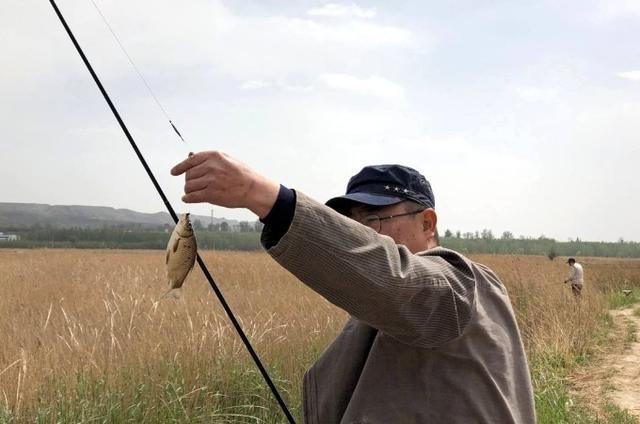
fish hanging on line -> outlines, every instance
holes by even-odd
[[[195,263],[197,252],[197,244],[195,234],[189,216],[189,212],[181,215],[179,220],[172,233],[167,246],[166,255],[166,266],[169,289],[159,300],[172,293],[179,298],[179,291],[188,275],[193,268]]]

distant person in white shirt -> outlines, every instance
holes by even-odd
[[[584,281],[584,273],[582,265],[576,262],[576,261],[573,257],[569,257],[567,261],[570,267],[570,271],[569,278],[563,282],[565,283],[570,282],[573,295],[576,296],[580,296],[583,287]]]

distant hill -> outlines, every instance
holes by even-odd
[[[142,213],[127,209],[117,209],[110,207],[102,207],[71,205],[53,205],[29,203],[0,203],[0,229],[16,228],[25,228],[38,224],[55,228],[98,228],[114,226],[131,226],[154,227],[161,226],[165,224],[174,225],[173,220],[167,212],[150,213]],[[211,216],[191,215],[192,223],[199,219],[204,226],[211,223]],[[213,217],[213,223],[217,224],[226,221],[231,227],[239,221]]]

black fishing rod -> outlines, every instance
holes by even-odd
[[[55,12],[99,89],[141,163],[148,175],[175,223],[178,223],[178,217],[152,172],[117,110],[111,100],[109,96],[76,39],[54,0],[49,0]],[[210,273],[206,265],[198,253],[196,259],[211,287],[217,296],[225,311],[266,382],[279,404],[289,423],[296,424],[285,403],[260,360],[243,331],[240,325]]]

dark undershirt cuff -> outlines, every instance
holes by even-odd
[[[294,216],[296,201],[296,196],[295,191],[286,187],[281,184],[277,199],[269,213],[264,218],[260,220],[264,225],[261,235],[261,242],[264,248],[268,249],[276,245],[284,234],[288,231]]]

